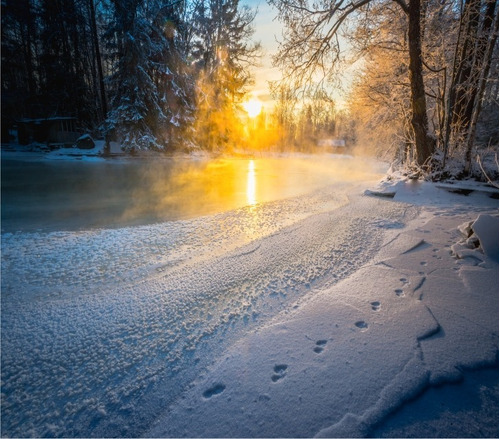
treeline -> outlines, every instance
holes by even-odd
[[[287,83],[273,82],[270,86],[271,95],[275,104],[271,117],[274,134],[273,144],[280,150],[292,150],[306,152],[318,151],[318,147],[329,147],[328,141],[343,139],[351,147],[355,139],[354,127],[348,112],[338,107],[330,92],[322,88],[307,91],[291,87]]]
[[[249,68],[259,56],[259,46],[251,42],[254,13],[247,7],[242,7],[236,0],[2,0],[2,127],[9,127],[22,118],[43,118],[53,116],[75,116],[85,129],[104,134],[106,138],[116,140],[128,151],[149,149],[166,150],[191,144],[210,149],[222,148],[238,135],[229,119],[233,117],[251,82]]]
[[[398,154],[400,159],[428,171],[445,168],[447,160],[458,158],[462,162],[465,172],[469,172],[475,155],[477,145],[495,145],[498,150],[498,0],[358,0],[346,3],[342,0],[331,2],[318,2],[298,0],[269,0],[277,9],[285,27],[284,38],[275,61],[283,68],[292,84],[314,84],[317,77],[334,80],[347,63],[358,60],[356,80],[349,102],[351,117],[356,124],[358,143],[375,146]]]

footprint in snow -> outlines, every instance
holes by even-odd
[[[288,365],[284,364],[279,364],[274,366],[274,373],[271,378],[273,382],[276,382],[280,380],[286,376],[286,371],[288,367]]]
[[[367,330],[368,328],[368,324],[364,321],[359,321],[355,323],[355,326],[363,332]]]
[[[401,289],[396,289],[394,290],[397,296],[400,297],[404,297],[405,295],[404,291]]]
[[[315,353],[319,354],[324,351],[324,347],[327,343],[327,340],[318,340],[316,343],[316,345],[313,350]]]
[[[375,302],[371,302],[371,304],[372,310],[377,312],[380,311],[381,305],[382,304],[378,301],[373,301]]]
[[[216,395],[220,394],[224,391],[226,386],[223,384],[220,383],[216,384],[212,387],[208,389],[202,394],[205,399],[208,399]]]

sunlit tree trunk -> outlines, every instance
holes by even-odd
[[[416,157],[418,165],[424,165],[432,155],[434,151],[435,139],[428,133],[428,123],[426,98],[423,78],[422,73],[423,68],[421,42],[421,0],[410,0],[408,8],[408,19],[409,23],[408,32],[409,56],[409,75],[411,91],[411,98],[412,116],[411,123],[414,131],[415,139]]]

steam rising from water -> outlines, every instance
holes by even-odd
[[[385,170],[383,164],[366,159],[335,155],[293,155],[280,157],[228,158],[195,160],[186,158],[164,158],[155,161],[144,159],[83,163],[64,162],[52,163],[25,163],[6,160],[2,162],[2,227],[3,231],[28,230],[69,230],[99,227],[117,227],[191,218],[212,214],[309,193],[314,190],[335,183],[378,179]]]
[[[264,157],[244,159],[225,158],[203,162],[183,161],[175,164],[175,169],[167,176],[163,173],[164,169],[162,164],[152,166],[140,179],[146,183],[136,189],[132,202],[122,218],[125,222],[142,217],[154,210],[154,216],[160,219],[168,219],[173,214],[182,219],[230,210],[246,206],[305,194],[313,190],[335,183],[378,179],[385,170],[384,165],[370,160],[350,157],[329,155],[315,156],[308,156],[269,158]]]

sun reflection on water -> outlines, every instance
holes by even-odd
[[[253,206],[257,203],[256,198],[256,185],[255,168],[255,164],[253,159],[248,162],[247,177],[247,192],[246,190],[248,204]]]

